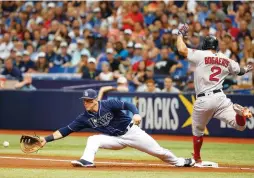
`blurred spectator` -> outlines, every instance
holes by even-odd
[[[113,73],[110,69],[110,66],[108,62],[104,61],[102,64],[102,72],[99,74],[98,79],[101,81],[112,81],[113,79]]]
[[[37,50],[36,52],[34,47],[30,42],[28,45],[27,43],[26,50],[27,52],[28,50],[30,57],[30,58],[32,61],[36,61],[38,53]]]
[[[117,91],[122,92],[128,92],[129,90],[128,86],[128,82],[126,78],[122,76],[120,76],[117,80],[117,89],[116,87]]]
[[[183,91],[183,92],[194,93],[195,91],[195,87],[194,82],[191,78],[190,80],[188,80],[186,85],[184,86]]]
[[[46,50],[47,50],[46,55],[46,59],[48,63],[49,61],[49,67],[53,67],[54,65],[54,61],[56,61],[57,54],[55,53],[54,49],[54,45],[53,41],[51,41],[47,43]]]
[[[133,83],[137,86],[137,91],[144,91],[146,89],[146,85],[145,82],[150,79],[152,79],[153,81],[154,77],[154,72],[153,68],[149,67],[147,67],[143,73],[143,71],[139,71],[135,76],[133,79]]]
[[[231,52],[228,48],[227,50],[227,46],[225,42],[223,41],[222,40],[219,44],[219,52],[223,54],[229,58],[231,54]]]
[[[134,24],[137,22],[143,24],[144,22],[144,18],[142,13],[140,12],[139,11],[139,2],[133,2],[131,6],[131,12],[130,12],[125,16],[124,16],[122,21],[123,23],[123,29],[129,29],[133,30],[134,28]]]
[[[240,30],[236,39],[239,43],[240,50],[244,49],[244,38],[245,36],[249,36],[251,35],[250,32],[247,27],[247,22],[243,20],[240,22]]]
[[[134,72],[134,77],[133,81],[135,85],[140,86],[144,84],[146,78],[145,77],[146,68],[145,61],[140,61],[138,64],[138,66],[136,70],[134,70],[135,74]]]
[[[106,54],[107,58],[108,63],[109,62],[111,70],[114,72],[119,70],[120,61],[119,63],[119,61],[114,59],[114,52],[112,48],[108,48],[106,51],[107,55]]]
[[[155,73],[158,74],[163,74],[167,75],[169,74],[173,74],[177,68],[181,68],[182,66],[182,64],[181,63],[174,60],[169,59],[168,47],[167,49],[166,47],[161,50],[161,61],[156,62],[155,67]]]
[[[53,65],[56,66],[62,66],[66,67],[71,66],[71,56],[67,53],[67,49],[68,45],[66,42],[61,42],[60,47],[60,54],[56,56],[55,60],[53,61]],[[81,55],[82,57],[82,52]]]
[[[11,49],[14,47],[13,41],[12,43],[9,33],[5,33],[3,36],[3,38],[0,42],[1,42],[0,45],[0,58],[5,59],[9,57]]]
[[[162,47],[161,42],[159,28],[153,25],[151,25],[149,29],[150,30],[152,34],[152,38],[154,42],[156,47],[160,49]]]
[[[110,16],[112,12],[112,7],[110,5],[111,2],[109,1],[101,1],[100,3],[99,1],[99,6],[101,11],[101,15],[103,19],[104,19]]]
[[[203,25],[205,25],[205,19],[208,17],[209,13],[209,9],[208,5],[204,2],[200,3],[201,10],[198,14],[198,22],[202,24]]]
[[[246,11],[244,14],[244,19],[247,23],[248,25],[247,29],[248,27],[248,30],[252,30],[254,27],[254,20],[252,18],[252,13],[250,11]]]
[[[23,55],[21,52],[17,52],[17,53],[15,57],[13,62],[14,66],[15,66],[20,70],[22,71],[20,72],[24,72],[20,69],[23,67],[23,63],[22,59]]]
[[[88,41],[89,45],[88,49],[91,53],[92,56],[96,56],[96,57],[102,52],[106,49],[105,48],[107,41],[107,37],[105,36],[100,35],[102,34],[96,33],[90,33],[88,36]]]
[[[107,62],[110,64],[110,69],[111,67],[112,72],[118,71],[119,69],[120,62],[119,61],[114,59],[114,50],[111,48],[107,48],[106,50],[106,54],[102,54],[102,55],[97,58],[99,58],[99,62],[97,66],[97,68],[100,72],[101,70],[102,66],[101,68],[102,63],[106,61]]]
[[[237,38],[239,31],[239,29],[232,26],[232,20],[229,18],[227,18],[224,20],[225,24],[225,28],[226,32],[230,33],[230,34],[235,40]]]
[[[201,49],[201,44],[202,46],[200,39],[200,37],[198,33],[194,32],[190,40],[190,45],[189,43],[190,48],[195,49]]]
[[[124,40],[127,42],[130,42],[132,35],[132,30],[130,29],[125,29],[124,32]],[[128,43],[128,44],[129,44],[130,43]]]
[[[245,59],[250,58],[252,57],[254,53],[253,52],[252,43],[252,39],[250,35],[246,35],[244,38],[244,57]]]
[[[129,59],[133,58],[134,54],[134,43],[131,41],[129,41],[127,45],[128,55],[128,59]]]
[[[226,15],[223,10],[221,10],[215,2],[210,2],[210,13],[214,15],[217,20],[224,21],[226,17]]]
[[[4,69],[2,73],[2,75],[4,75],[7,77],[5,78],[11,79],[15,79],[21,81],[22,81],[23,77],[22,78],[22,74],[21,72],[17,67],[13,66],[13,63],[11,59],[9,58],[5,60],[5,65]]]
[[[216,34],[215,34],[218,39],[221,40],[222,40],[225,34],[226,34],[226,30],[225,32],[222,21],[218,20],[216,20]]]
[[[98,79],[99,72],[96,70],[96,59],[91,57],[88,59],[87,70],[84,70],[82,76],[83,79]]]
[[[127,56],[128,56],[128,51],[124,49],[123,44],[119,41],[115,43],[115,49],[117,53],[114,57],[115,58],[120,61],[125,61]]]
[[[140,43],[136,43],[134,47],[134,55],[131,59],[130,61],[131,65],[133,65],[138,62],[142,60],[142,48],[143,48],[141,44]]]
[[[130,62],[131,61],[127,60],[128,52],[127,50],[123,48],[123,44],[119,41],[115,43],[115,48],[114,46],[116,53],[115,57],[114,55],[115,60],[118,60],[120,63],[120,67],[119,65],[120,72],[124,74],[128,69],[129,65],[130,67]]]
[[[110,86],[104,86],[100,88],[98,95],[98,100],[101,100],[105,94],[109,92],[110,91],[126,92],[130,91],[129,90],[128,86],[128,82],[126,78],[122,76],[120,76],[117,80],[117,85],[116,87]]]
[[[112,8],[112,14],[105,19],[103,21],[101,25],[101,26],[106,27],[108,27],[110,30],[112,27],[112,23],[114,22],[116,23],[118,28],[121,29],[122,25],[122,17],[117,14],[117,8]]]
[[[81,60],[78,65],[78,73],[83,73],[84,71],[88,71],[87,64],[88,64],[88,60],[89,56],[86,52],[87,51],[82,51],[81,54]]]
[[[30,72],[34,72],[35,70],[35,64],[30,58],[30,53],[28,51],[24,51],[23,56],[23,68],[22,66],[21,70],[23,73]]]
[[[143,88],[139,88],[138,87],[137,92],[151,92],[149,93],[161,92],[161,91],[160,89],[156,87],[155,81],[153,79],[149,79],[145,81],[145,86]]]
[[[49,68],[49,64],[46,58],[46,54],[44,52],[40,52],[38,55],[38,58],[36,62],[35,69],[37,72],[42,73],[48,73]]]
[[[29,75],[25,75],[23,80],[15,84],[15,88],[19,90],[36,90],[36,89],[32,84],[32,77]]]
[[[82,51],[86,52],[89,57],[90,57],[90,52],[86,49],[84,47],[84,43],[85,43],[84,39],[78,39],[77,42],[77,46],[78,44],[76,51],[75,49],[74,53],[72,57],[71,63],[74,67],[75,66],[80,62],[81,56]]]
[[[248,58],[254,58],[254,21],[252,17],[254,13],[253,2],[238,1],[230,2],[223,1],[219,2],[194,1],[178,2],[169,1],[127,2],[118,1],[110,2],[76,1],[74,2],[30,2],[17,1],[13,2],[3,2],[1,8],[2,17],[0,21],[0,63],[4,63],[7,58],[11,58],[15,65],[19,66],[22,71],[27,71],[27,67],[23,67],[25,58],[28,60],[25,50],[30,53],[30,61],[36,61],[35,72],[48,72],[48,67],[71,67],[71,69],[77,68],[77,72],[82,73],[87,73],[88,69],[87,59],[91,56],[95,57],[98,62],[97,69],[101,72],[101,62],[108,61],[116,79],[119,75],[123,75],[129,80],[137,77],[138,73],[143,73],[137,71],[138,66],[144,64],[145,68],[140,83],[143,85],[147,77],[146,73],[151,73],[155,78],[160,74],[172,75],[179,88],[186,84],[187,77],[185,75],[187,70],[191,74],[194,70],[189,63],[179,56],[176,48],[177,30],[179,23],[186,22],[189,24],[189,30],[187,44],[193,48],[199,49],[202,43],[204,36],[210,35],[215,35],[219,39],[221,52],[240,63],[240,65],[246,64]],[[46,60],[37,58],[42,52],[46,55]],[[59,70],[59,72],[69,72],[69,70]],[[142,46],[142,48],[135,48],[135,46]],[[182,64],[181,68],[175,66]],[[0,66],[0,72],[4,68]],[[172,61],[178,64],[171,64]]]
[[[161,39],[161,45],[164,46],[170,47],[171,37],[171,31],[167,29],[166,28],[163,32]]]
[[[166,77],[164,80],[164,89],[163,87],[162,92],[175,93],[180,93],[180,90],[173,86],[172,79],[171,77]]]
[[[204,26],[208,28],[209,28],[209,34],[211,35],[215,35],[216,34],[216,30],[214,26],[213,27],[212,19],[208,17],[208,18],[205,19],[205,22]]]
[[[226,46],[226,48],[230,50],[230,49],[232,45],[233,40],[232,39],[231,35],[227,33],[227,34],[224,35],[223,40],[225,42]]]
[[[139,23],[141,22],[138,22],[134,23],[134,29],[132,35],[132,39],[144,39],[145,37],[145,32],[143,28],[143,24]]]

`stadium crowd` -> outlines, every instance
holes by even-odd
[[[15,78],[22,82],[31,80],[23,77],[23,73],[80,73],[82,78],[104,81],[118,80],[131,83],[129,91],[162,92],[194,92],[193,75],[194,67],[177,52],[176,46],[177,28],[180,23],[187,22],[189,26],[189,32],[186,41],[189,48],[200,49],[204,36],[215,35],[219,40],[219,51],[242,65],[254,63],[254,3],[245,1],[205,1],[199,2],[192,0],[190,1],[146,1],[142,2],[104,1],[67,1],[61,2],[29,1],[25,2],[19,1],[0,1],[0,70],[3,75]],[[254,74],[250,73],[236,79],[232,76],[227,79],[224,84],[224,88],[252,88],[254,81]]]

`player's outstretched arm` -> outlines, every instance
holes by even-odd
[[[187,35],[188,31],[188,27],[189,28],[187,24],[185,23],[186,24],[181,24],[178,26],[178,30],[177,45],[178,52],[185,57],[187,57],[188,53],[188,50],[186,45],[183,40],[183,37]]]
[[[188,49],[186,45],[183,40],[183,36],[182,35],[178,35],[177,40],[177,47],[179,54],[180,54],[185,57],[187,57],[188,53]]]
[[[110,91],[118,90],[112,86],[103,86],[105,87],[101,87],[99,91],[98,98],[98,100],[101,100],[103,98],[104,94]]]
[[[244,75],[244,74],[249,72],[253,70],[253,66],[252,65],[248,65],[244,67],[242,67],[240,68],[240,72],[236,75],[240,76]]]
[[[57,140],[67,136],[71,133],[74,132],[67,126],[65,127],[64,127],[56,131],[52,134],[48,136],[44,137],[40,137],[41,143],[43,147],[46,143],[51,142],[55,140]]]
[[[132,119],[135,125],[139,125],[141,121],[142,118],[141,117],[138,112],[138,111],[137,107],[133,104],[132,103],[124,102],[124,109],[127,110],[131,111],[133,114],[133,115]]]

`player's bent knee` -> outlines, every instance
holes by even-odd
[[[99,144],[100,142],[99,136],[95,135],[93,136],[89,136],[87,140],[87,145],[92,144]]]

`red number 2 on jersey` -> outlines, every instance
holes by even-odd
[[[210,81],[214,81],[218,82],[219,80],[219,78],[215,77],[221,73],[221,68],[217,66],[213,66],[211,69],[212,73],[213,72],[210,76],[209,79]]]

